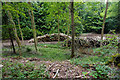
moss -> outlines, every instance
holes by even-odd
[[[120,67],[120,63],[116,66]]]
[[[116,66],[120,67],[120,54],[118,52],[117,54],[110,56],[113,58],[109,60],[104,64],[106,64],[108,65],[114,62],[115,66]]]
[[[120,57],[120,54],[118,53],[114,55],[112,55],[113,58]]]

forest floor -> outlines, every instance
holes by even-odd
[[[28,43],[28,40],[25,40],[24,42],[25,44],[23,45],[25,45],[22,49],[22,57],[20,58],[18,58],[18,54],[13,54],[13,53],[10,46],[10,41],[3,41],[3,48],[2,57],[2,61],[5,61],[12,63],[18,62],[26,64],[27,63],[33,63],[35,67],[36,66],[43,64],[46,66],[45,72],[49,72],[48,73],[51,79],[52,78],[91,78],[96,77],[96,75],[93,76],[89,74],[93,72],[91,71],[92,69],[94,73],[96,71],[94,66],[97,65],[101,67],[103,64],[111,58],[111,55],[115,54],[116,50],[116,49],[107,50],[111,53],[103,55],[102,57],[101,55],[94,53],[95,48],[88,48],[84,49],[84,52],[78,51],[75,52],[76,57],[72,59],[70,58],[71,50],[70,48],[63,47],[57,44],[57,42],[39,42],[38,45],[38,51],[36,54],[33,44],[35,43]],[[81,36],[91,36],[91,34],[84,34]],[[9,76],[6,76],[7,72],[2,73],[6,75],[3,76],[7,78]],[[3,62],[3,66],[8,64],[5,63]],[[97,77],[101,75],[102,74],[98,74],[97,73]],[[96,34],[96,35],[93,36],[101,36]],[[18,49],[16,46],[16,50],[18,51]],[[16,44],[15,41],[14,43]],[[106,49],[105,51],[107,51]]]
[[[41,61],[40,58],[24,58],[20,59],[14,58],[2,58],[2,60],[9,60],[13,63],[17,62],[15,61],[22,63],[27,63],[29,61],[31,63],[35,63],[34,66],[37,66],[43,64],[46,66],[46,70],[44,71],[49,72],[50,79],[51,77],[52,79],[55,75],[56,73],[56,77],[59,78],[82,78],[82,72],[87,71],[85,69],[78,65],[71,64],[69,60],[61,61]]]

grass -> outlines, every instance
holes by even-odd
[[[84,50],[83,53],[84,51],[90,54],[83,54],[80,52],[79,51],[80,54],[79,55],[83,57],[75,58],[74,58],[70,60],[72,64],[81,65],[82,66],[88,64],[104,64],[113,57],[111,57],[111,56],[117,53],[117,49],[116,48],[108,49],[110,48],[106,48],[102,47],[104,48],[91,48],[91,50],[88,51]],[[91,53],[90,51],[92,50],[94,52]]]
[[[94,64],[100,67],[100,70],[101,68],[104,64],[107,61],[112,57],[109,57],[113,54],[115,54],[116,50],[117,49],[113,49],[99,48],[86,48],[79,51],[77,53],[77,51],[74,53],[80,57],[71,59],[70,56],[71,52],[69,48],[63,47],[57,44],[45,44],[41,43],[43,44],[38,44],[38,50],[37,54],[35,51],[34,45],[29,45],[22,47],[22,57],[27,58],[35,58],[35,57],[45,61],[59,61],[70,60],[71,63],[76,65],[80,65],[82,68],[86,69],[86,70],[90,68],[91,70],[93,69],[89,67],[89,65],[93,65]],[[17,54],[13,54],[11,51],[10,53],[11,49],[5,48],[3,48],[4,53],[1,55],[4,57],[14,57],[19,56],[18,52]],[[34,70],[32,75],[31,74],[31,72],[27,72],[30,76],[33,76],[39,75],[37,73],[36,75],[36,70]],[[14,68],[16,64],[13,66],[11,66],[10,70],[13,70],[17,68]],[[20,72],[19,70],[20,77],[25,73],[20,73]],[[4,65],[7,65],[7,61],[8,62],[7,60]],[[5,71],[7,71],[6,68],[7,67],[4,67]],[[96,70],[95,72],[94,70],[92,75],[96,72]],[[100,74],[96,74],[100,76],[102,75]],[[35,62],[33,65],[36,64]],[[18,49],[18,47],[15,48]],[[12,63],[13,65],[14,63],[14,62]],[[20,64],[22,64],[21,61]],[[105,69],[101,69],[103,70],[105,70]],[[9,63],[11,64],[11,62]],[[26,73],[26,71],[24,72]],[[40,71],[39,73],[41,73]],[[84,71],[83,73],[85,73]],[[14,75],[13,73],[12,75]],[[96,75],[95,77],[97,77]]]
[[[103,62],[107,61],[110,57],[110,56],[108,56],[108,53],[107,56],[100,56],[95,53],[93,54],[94,53],[90,53],[91,55],[86,54],[82,54],[80,50],[80,53],[79,54],[83,56],[79,58],[75,58],[71,59],[70,58],[70,56],[71,52],[69,48],[63,47],[61,45],[55,44],[48,44],[40,43],[42,44],[38,44],[38,51],[36,54],[35,50],[34,45],[28,45],[22,48],[22,57],[29,58],[27,57],[31,57],[35,58],[34,57],[42,59],[40,60],[45,60],[49,61],[48,60],[54,61],[58,60],[56,61],[61,61],[68,60],[69,58],[71,60],[71,63],[80,64],[84,64],[88,63],[91,64],[96,63]],[[18,56],[18,53],[17,55],[12,53],[4,52],[3,55],[3,57],[11,57]],[[104,52],[103,50],[102,52],[101,49],[99,50],[93,48],[92,50],[95,52],[95,50],[100,51],[97,53],[103,52],[107,53],[105,51],[106,51],[106,48]],[[4,48],[3,51],[10,51],[10,49]],[[109,50],[109,52],[114,53],[112,52],[116,50]],[[88,53],[91,51],[89,50],[86,52]],[[18,49],[17,46],[16,49]],[[112,54],[109,54],[110,55]]]
[[[36,54],[35,49],[33,45],[28,45],[22,48],[22,57],[28,58],[26,57],[32,57],[41,58],[41,60],[49,60],[54,61],[58,60],[59,61],[66,60],[70,58],[70,50],[67,48],[60,46],[57,44],[38,44],[38,51]],[[12,53],[9,53],[7,52],[11,49],[6,49],[8,48],[2,50],[4,51],[8,51],[6,52],[3,53],[3,57],[10,57],[13,56],[11,57],[18,56],[18,53],[17,55]],[[16,48],[17,50],[17,47]]]
[[[102,57],[96,56],[85,56],[87,57],[77,58],[71,59],[71,63],[78,65],[82,65],[81,66],[85,64],[96,64],[103,63],[110,59],[110,57],[104,56],[106,57],[100,56]]]

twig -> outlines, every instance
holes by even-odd
[[[48,69],[47,68],[45,72],[47,72],[54,64],[55,63],[51,64],[49,68]]]
[[[56,73],[53,78],[55,78],[57,75],[59,71],[59,68]]]

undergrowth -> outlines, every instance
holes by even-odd
[[[46,65],[41,64],[38,66],[33,66],[36,64],[31,62],[22,63],[17,61],[13,62],[12,62],[9,60],[3,60],[2,63],[3,64],[2,73],[3,78],[49,78],[48,72],[45,72],[46,67],[44,66]]]

